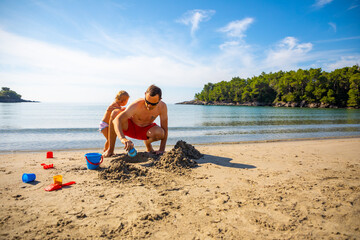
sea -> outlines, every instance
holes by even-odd
[[[168,104],[168,122],[169,130],[167,144],[174,145],[179,139],[191,144],[197,144],[227,142],[240,142],[314,138],[324,138],[360,136],[360,109],[327,109],[256,107],[246,106],[213,106]],[[97,130],[108,104],[80,103],[39,103],[25,102],[23,103],[0,103],[0,153],[7,153],[17,151],[42,151],[103,148],[106,138]],[[142,141],[134,140],[135,145],[143,146]],[[118,140],[116,146],[122,149],[122,145]],[[155,122],[160,125],[159,117]]]

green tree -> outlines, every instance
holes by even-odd
[[[326,96],[327,92],[327,78],[323,75],[325,74],[321,74],[317,79],[315,79],[314,85],[314,89],[313,93],[316,102],[320,103],[322,98]]]
[[[331,104],[335,104],[335,99],[334,95],[335,95],[333,90],[331,89],[330,89],[327,91],[327,95],[323,97],[320,101],[322,102],[320,103]]]
[[[230,85],[232,93],[234,103],[235,102],[242,102],[242,96],[244,89],[245,85],[246,87],[246,82],[245,80],[238,77],[234,77],[230,82]]]
[[[305,101],[308,103],[322,103],[334,105],[341,107],[347,106],[352,107],[359,107],[359,79],[360,69],[358,65],[351,67],[345,67],[341,69],[337,69],[329,73],[324,71],[320,68],[305,70],[299,69],[296,71],[285,72],[281,71],[267,74],[263,72],[261,75],[246,79],[242,79],[238,77],[233,77],[230,82],[222,81],[214,84],[210,83],[206,84],[200,93],[195,94],[195,98],[199,100],[210,101],[241,102],[239,103],[250,102],[274,103],[279,101],[290,102],[298,102]]]
[[[21,95],[17,93],[14,91],[10,90],[10,88],[6,87],[2,87],[2,90],[0,92],[0,100],[21,100]]]
[[[251,100],[251,94],[250,94],[252,91],[251,87],[248,85],[246,86],[245,86],[242,96],[242,102],[250,102]]]
[[[332,72],[328,74],[328,80],[329,88],[333,90],[334,92],[334,96],[336,100],[336,105],[343,107],[347,105],[348,96],[348,92],[350,88],[350,84],[349,81],[350,77],[348,74],[349,69],[350,68],[346,67],[341,69],[337,69]]]
[[[348,93],[349,99],[348,97],[347,106],[352,107],[359,107],[360,105],[360,73],[355,73],[350,79],[350,89]]]

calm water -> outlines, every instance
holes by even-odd
[[[258,107],[215,106],[174,105],[168,104],[169,132],[168,144],[174,144],[181,139],[193,144],[198,143],[229,142],[300,138],[304,138],[360,135],[360,110],[340,109],[313,109]],[[0,152],[6,152],[18,150],[46,150],[92,148],[102,148],[105,140],[102,134],[97,131],[99,123],[107,106],[106,104],[32,103],[0,103]],[[135,145],[143,145],[142,141],[135,141]],[[122,146],[118,142],[117,146]],[[159,124],[159,118],[156,122]]]

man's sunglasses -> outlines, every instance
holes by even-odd
[[[160,102],[155,103],[149,102],[148,99],[147,101],[145,97],[145,102],[149,105],[155,106]]]

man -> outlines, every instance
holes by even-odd
[[[161,99],[162,93],[160,88],[152,84],[145,93],[145,99],[141,98],[132,103],[128,108],[117,116],[110,124],[110,145],[108,150],[104,153],[104,157],[109,157],[113,155],[115,146],[116,136],[119,138],[124,145],[124,148],[127,152],[135,146],[132,141],[126,138],[126,136],[139,140],[143,140],[148,152],[159,154],[163,153],[165,150],[168,133],[168,125],[167,106]],[[151,145],[153,141],[158,141],[161,140],[159,150],[155,152]],[[153,122],[160,115],[160,126]]]

